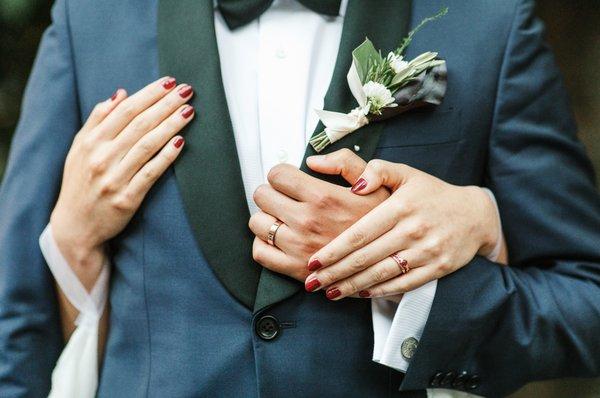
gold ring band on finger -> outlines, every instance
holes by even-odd
[[[400,252],[396,252],[390,256],[397,264],[400,270],[401,274],[405,274],[409,272],[410,271],[410,267],[407,260],[400,256]]]
[[[275,240],[277,232],[279,228],[283,223],[282,221],[278,220],[276,220],[271,226],[268,232],[267,239],[267,243],[272,246],[275,246]]]

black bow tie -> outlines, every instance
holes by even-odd
[[[232,30],[247,24],[257,18],[270,7],[274,0],[217,0],[218,8],[229,28]],[[341,0],[296,0],[301,4],[315,12],[331,16],[335,16],[339,15]]]

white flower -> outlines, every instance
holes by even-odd
[[[368,100],[370,107],[371,112],[379,114],[381,109],[387,107],[393,107],[397,105],[394,102],[395,100],[390,90],[386,88],[383,84],[371,81],[369,81],[363,86],[363,90]]]
[[[390,52],[387,57],[387,60],[391,68],[393,69],[396,74],[399,73],[408,67],[409,63],[405,61],[404,62],[403,56],[395,54],[394,52]]]

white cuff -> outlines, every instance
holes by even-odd
[[[413,291],[404,294],[399,304],[383,298],[372,298],[372,317],[374,336],[373,361],[392,368],[402,372],[406,372],[412,355],[418,346],[430,312],[437,288],[437,280],[434,280]],[[490,261],[497,261],[504,239],[497,204],[493,193],[488,189],[482,188],[490,197],[496,206],[499,223],[499,237],[493,250],[487,257]]]
[[[395,369],[402,372],[406,372],[411,358],[424,330],[435,295],[438,280],[434,280],[413,291],[404,294],[399,304],[383,298],[372,298],[372,308],[374,339],[373,361]]]
[[[99,322],[107,301],[109,286],[110,267],[108,262],[103,264],[99,277],[89,294],[61,253],[54,239],[50,225],[48,225],[40,236],[39,242],[41,250],[52,273],[60,288],[70,302],[80,312],[76,322],[77,327],[62,352],[52,374],[52,385],[49,398],[71,397],[90,398],[95,397],[98,381],[98,338]]]

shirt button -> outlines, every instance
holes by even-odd
[[[413,356],[417,348],[418,344],[418,340],[413,337],[409,337],[402,342],[401,349],[401,353],[403,357],[407,360],[411,359]]]
[[[261,339],[266,340],[271,340],[275,339],[278,335],[281,329],[280,325],[276,317],[269,315],[261,317],[256,323],[255,328],[257,334]]]
[[[275,53],[276,57],[280,59],[284,59],[288,56],[287,55],[286,51],[282,48],[278,48]]]
[[[281,163],[285,163],[288,159],[288,153],[284,149],[280,149],[277,153],[277,157],[279,162]]]

